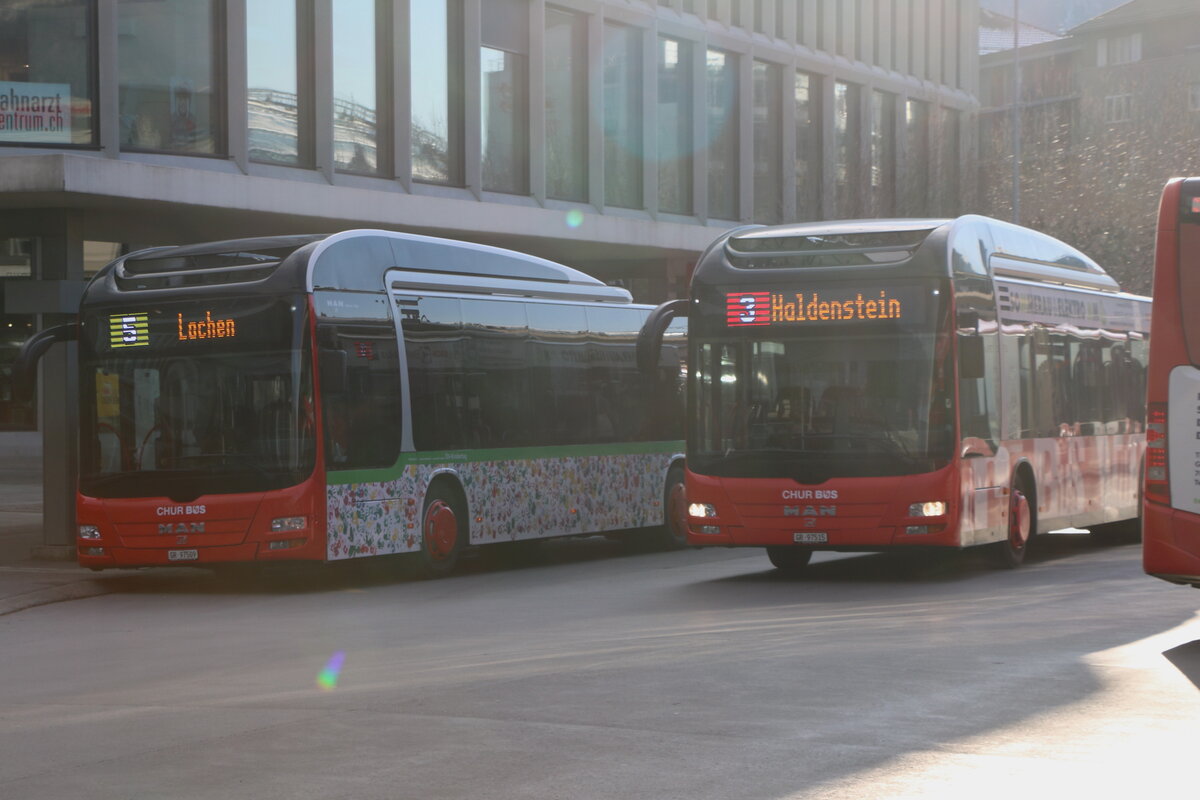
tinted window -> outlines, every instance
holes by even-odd
[[[383,467],[394,465],[400,451],[402,418],[398,364],[398,352],[394,329],[389,325],[341,325],[322,328],[320,358],[325,429],[326,465],[331,470]]]

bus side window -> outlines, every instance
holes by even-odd
[[[319,353],[320,374],[344,376],[342,386],[322,387],[326,465],[330,469],[373,468],[391,466],[398,456],[401,442],[401,415],[395,399],[399,394],[398,355],[394,331],[389,325],[338,325],[322,332],[323,343]]]

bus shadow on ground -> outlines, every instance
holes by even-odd
[[[1195,640],[1163,652],[1163,656],[1198,688],[1200,688],[1200,640]]]
[[[453,574],[440,578],[422,576],[416,554],[380,556],[321,564],[236,565],[217,569],[195,568],[158,568],[117,575],[99,575],[94,580],[105,583],[111,592],[128,594],[307,594],[434,580],[451,580],[468,576],[519,570],[528,570],[625,558],[664,552],[668,549],[654,542],[651,537],[624,533],[608,536],[598,535],[494,544],[465,552]]]
[[[826,560],[816,560],[798,574],[790,574],[770,567],[763,555],[764,570],[717,579],[714,583],[927,583],[962,581],[988,574],[1009,572],[991,547],[985,546],[958,550],[864,552],[860,554],[840,554],[847,557]],[[1073,534],[1041,534],[1031,546],[1024,565],[1014,571],[1077,557],[1094,552],[1128,547],[1133,544],[1101,544],[1085,533]]]

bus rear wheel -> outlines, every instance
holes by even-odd
[[[1007,532],[1006,539],[996,544],[998,560],[1001,566],[1012,569],[1022,565],[1026,557],[1030,540],[1035,528],[1035,512],[1030,501],[1031,494],[1024,478],[1018,478],[1011,489],[1009,502]]]
[[[813,551],[808,548],[792,546],[769,546],[766,548],[768,558],[774,567],[782,572],[789,574],[798,574],[804,571],[812,557]]]
[[[452,491],[443,486],[431,489],[425,500],[421,520],[422,544],[420,554],[421,574],[427,577],[440,577],[453,571],[465,546],[469,530],[465,514],[462,510],[462,504]]]

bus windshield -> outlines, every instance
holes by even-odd
[[[773,326],[730,330],[712,337],[725,323],[723,316],[691,325],[699,361],[692,374],[696,410],[688,455],[689,467],[695,472],[723,477],[789,477],[810,485],[836,477],[874,477],[926,473],[947,465],[951,457],[953,439],[952,386],[949,376],[949,334],[944,323],[946,292],[928,291],[925,295],[936,299],[903,320]]]
[[[164,496],[183,502],[208,493],[268,491],[296,484],[312,473],[315,451],[311,356],[307,333],[307,305],[302,298],[259,298],[163,304],[143,310],[102,311],[85,316],[81,358],[84,402],[81,407],[81,493],[95,497]]]

